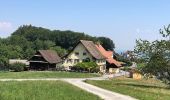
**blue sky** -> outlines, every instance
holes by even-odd
[[[0,37],[6,37],[8,36],[21,25],[30,24],[47,28],[54,30],[54,29],[65,30],[71,30],[80,32],[84,32],[90,35],[95,36],[105,36],[111,38],[114,42],[116,46],[116,50],[133,50],[135,44],[135,40],[140,38],[145,39],[152,41],[156,39],[160,39],[161,37],[159,34],[159,29],[166,25],[170,24],[170,16],[169,9],[170,0],[0,0]]]

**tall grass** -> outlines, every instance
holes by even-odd
[[[3,78],[86,78],[93,77],[97,77],[101,76],[99,74],[87,73],[83,73],[69,72],[65,72],[49,71],[27,71],[25,72],[0,72],[0,76],[1,80]]]
[[[145,80],[147,79],[139,80],[135,80],[128,78],[117,78],[117,79],[101,81],[86,81],[89,83],[97,86],[103,88],[116,92],[127,95],[134,97],[140,100],[170,100],[170,91],[169,86],[162,83],[161,81],[153,79]]]
[[[0,100],[100,100],[100,98],[96,96],[78,88],[67,83],[60,81],[31,81],[17,82],[11,81],[9,82],[0,82]]]

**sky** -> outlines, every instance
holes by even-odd
[[[95,36],[103,36],[111,38],[115,44],[117,50],[133,50],[134,48],[136,39],[146,39],[152,41],[156,39],[160,39],[162,35],[159,35],[159,29],[170,24],[170,0],[0,0],[0,37],[4,38],[10,36],[12,32],[13,32],[20,26],[29,24],[40,27],[48,28],[52,30],[70,30],[78,32],[83,32],[90,35]]]

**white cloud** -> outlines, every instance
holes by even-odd
[[[9,22],[0,22],[0,29],[1,31],[11,29],[12,28],[12,24]]]
[[[14,30],[13,27],[12,23],[4,21],[0,21],[0,37],[5,37],[9,36],[12,31]]]

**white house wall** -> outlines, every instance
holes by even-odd
[[[100,70],[106,69],[105,68],[106,64],[106,60],[105,59],[101,60],[103,59],[99,60],[93,59],[92,55],[91,55],[81,43],[79,43],[74,49],[67,57],[63,62],[62,66],[66,68],[65,69],[69,70],[71,68],[68,68],[77,64],[77,62],[75,62],[75,59],[79,59],[79,63],[80,62],[84,61],[82,60],[88,58],[91,60],[89,61],[94,61],[100,66]],[[76,55],[76,53],[79,53],[79,55]],[[83,55],[83,53],[86,53],[86,55]],[[70,59],[71,59],[71,61],[67,61]]]
[[[81,43],[79,43],[74,49],[67,57],[64,61],[63,64],[64,68],[65,67],[73,66],[77,64],[77,62],[75,62],[75,59],[79,59],[79,63],[80,62],[84,61],[82,60],[88,58],[91,60],[92,60],[92,57]],[[73,61],[69,62],[66,60],[68,60],[70,59]],[[76,52],[80,54],[78,55],[74,54],[77,53]],[[83,53],[86,53],[86,55],[83,55]]]

